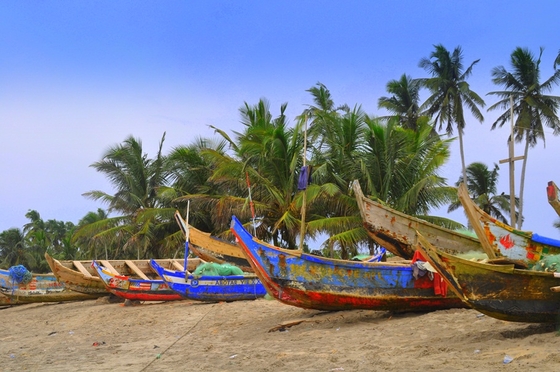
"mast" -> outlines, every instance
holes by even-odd
[[[306,217],[306,187],[303,190],[303,198],[301,212],[300,240],[299,249],[301,251],[303,251],[303,246],[305,234],[306,227],[305,223]],[[304,123],[304,142],[303,157],[302,155],[303,161],[303,170],[306,166],[306,159],[307,137],[307,117],[305,116],[303,117]],[[307,186],[307,179],[306,184]]]

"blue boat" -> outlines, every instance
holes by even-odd
[[[378,262],[366,262],[331,259],[304,253],[297,250],[282,249],[260,241],[253,237],[243,226],[237,218],[233,215],[231,229],[248,258],[251,265],[271,296],[284,303],[298,307],[322,310],[338,310],[359,309],[405,311],[426,311],[453,308],[463,308],[467,306],[453,293],[447,294],[426,275],[414,278],[414,266],[410,260],[400,263]]]
[[[170,270],[162,267],[153,259],[149,262],[151,266],[171,289],[185,298],[193,300],[216,302],[221,301],[251,300],[263,297],[266,293],[264,286],[255,274],[231,275],[194,275],[187,271]]]

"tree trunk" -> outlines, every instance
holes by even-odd
[[[461,128],[458,128],[459,135],[460,149],[461,158],[462,166],[463,182],[466,186],[467,175],[466,177],[466,170],[464,154],[463,141],[462,136],[462,132]]]
[[[523,201],[524,183],[525,179],[526,167],[528,156],[529,144],[528,140],[526,140],[524,152],[524,156],[522,166],[521,177],[520,182],[519,203],[519,207],[518,211],[519,211],[517,222],[518,228],[520,230],[522,229],[523,217]]]

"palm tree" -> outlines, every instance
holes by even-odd
[[[82,226],[77,233],[78,239],[87,236],[115,246],[114,255],[126,257],[131,254],[126,252],[136,250],[136,257],[161,257],[169,246],[176,243],[176,238],[169,235],[169,231],[171,224],[177,230],[172,218],[172,212],[163,215],[158,208],[166,206],[158,196],[158,188],[166,185],[169,174],[165,168],[166,160],[162,153],[162,148],[165,137],[165,132],[160,142],[158,153],[154,159],[149,158],[143,151],[141,140],[131,137],[127,138],[123,143],[110,148],[104,155],[101,161],[95,162],[92,166],[98,171],[105,174],[112,183],[116,190],[114,195],[101,191],[92,191],[82,194],[94,200],[100,200],[108,204],[108,212],[118,212],[119,216],[108,218],[101,222]],[[172,238],[173,242],[168,241]]]
[[[279,116],[273,119],[267,100],[261,99],[256,105],[252,106],[246,103],[240,110],[244,132],[234,132],[237,136],[234,141],[224,132],[215,128],[229,144],[233,154],[207,153],[212,156],[216,168],[210,180],[230,192],[224,197],[214,199],[214,216],[222,221],[216,221],[217,225],[229,224],[232,213],[242,217],[250,217],[247,196],[246,173],[249,177],[253,188],[252,194],[259,223],[256,235],[266,240],[272,240],[275,245],[296,249],[296,242],[300,229],[300,219],[298,205],[294,202],[297,191],[297,171],[301,165],[302,136],[300,124],[292,129],[288,128],[285,114],[286,104],[281,106]]]
[[[108,246],[108,242],[105,242],[98,238],[97,239],[90,236],[84,235],[85,229],[80,229],[86,225],[91,230],[97,230],[100,228],[96,224],[102,225],[102,229],[107,227],[106,221],[109,217],[107,212],[101,208],[98,208],[96,212],[88,212],[78,223],[77,230],[72,237],[72,243],[83,247],[87,247],[88,251],[87,252],[88,257],[98,258],[97,247],[101,245],[103,246],[106,260],[109,260]]]
[[[446,186],[446,180],[439,175],[440,168],[449,158],[450,154],[449,147],[452,139],[442,140],[431,135],[432,127],[428,122],[427,118],[419,119],[417,131],[401,127],[396,120],[389,121],[385,126],[375,119],[369,118],[365,121],[368,126],[368,143],[366,152],[363,156],[362,168],[364,177],[362,183],[366,194],[395,209],[410,215],[450,228],[458,228],[462,225],[448,219],[428,215],[431,208],[436,208],[447,204],[457,192],[455,188]]]
[[[322,132],[324,138],[316,139],[321,145],[320,152],[312,142],[314,171],[313,176],[314,183],[307,189],[308,194],[316,195],[310,209],[314,216],[308,224],[310,231],[319,231],[329,235],[327,246],[337,245],[343,258],[355,253],[356,247],[365,243],[372,250],[373,244],[362,225],[362,220],[355,200],[350,194],[349,185],[352,180],[358,179],[369,193],[396,208],[448,227],[458,227],[462,225],[448,219],[425,216],[430,208],[444,205],[457,190],[445,186],[445,180],[438,176],[438,169],[449,157],[449,144],[451,140],[441,141],[439,136],[433,136],[433,127],[429,125],[427,117],[418,118],[416,130],[408,129],[401,126],[398,118],[390,119],[385,126],[377,119],[373,119],[364,114],[358,106],[353,109],[339,113],[315,111],[311,119],[321,118],[321,125],[330,127]]]
[[[300,116],[298,120],[308,120],[309,126],[307,131],[309,144],[313,144],[311,151],[315,150],[320,153],[324,150],[325,142],[333,133],[333,131],[336,126],[336,122],[341,115],[350,111],[349,107],[345,104],[336,107],[329,89],[323,83],[318,83],[306,91],[313,96],[313,104],[309,105]]]
[[[541,48],[538,60],[528,49],[517,47],[511,55],[512,72],[508,71],[501,65],[492,69],[493,83],[502,86],[505,90],[489,92],[488,94],[498,96],[500,100],[487,110],[505,109],[492,125],[492,130],[512,121],[510,100],[513,100],[513,111],[517,118],[514,125],[514,136],[516,142],[525,141],[524,155],[521,176],[519,200],[519,215],[518,228],[521,229],[523,220],[522,212],[523,208],[523,195],[526,166],[528,158],[528,151],[530,147],[534,147],[539,139],[545,141],[544,126],[552,129],[554,135],[560,134],[560,121],[557,113],[560,106],[560,96],[545,95],[551,91],[552,87],[560,82],[560,70],[556,70],[554,74],[544,82],[540,83],[540,65],[543,48]]]
[[[505,215],[510,215],[510,196],[503,193],[497,195],[497,189],[499,174],[499,168],[497,164],[494,164],[494,168],[491,171],[485,164],[478,162],[473,162],[467,168],[467,178],[465,183],[470,196],[473,200],[483,211],[506,224],[508,223]],[[457,199],[449,205],[448,212],[454,211],[461,207],[461,202]],[[458,186],[464,181],[460,176],[455,185]]]
[[[307,232],[312,236],[321,233],[326,233],[329,237],[326,243],[332,257],[335,247],[339,248],[341,258],[347,258],[357,253],[357,247],[365,243],[371,251],[373,247],[373,242],[362,227],[361,218],[354,198],[350,197],[350,186],[352,179],[361,178],[360,162],[366,143],[366,133],[367,127],[365,123],[366,115],[358,105],[350,110],[346,105],[344,110],[334,111],[326,111],[315,108],[306,112],[312,124],[310,131],[315,141],[310,142],[311,154],[311,161],[314,170],[313,175],[314,183],[305,190],[309,214],[307,221]]]
[[[418,80],[413,80],[410,76],[403,74],[399,80],[392,80],[387,83],[386,90],[393,96],[387,97],[380,97],[378,101],[378,108],[383,108],[393,114],[392,116],[380,117],[380,119],[389,119],[396,116],[403,127],[415,130],[417,126],[417,121],[420,115],[419,108],[419,97],[420,85]]]
[[[66,222],[53,219],[44,221],[36,210],[29,210],[25,216],[31,221],[25,224],[23,230],[26,240],[28,249],[34,257],[35,266],[28,268],[36,272],[46,272],[50,269],[44,257],[45,252],[49,251],[51,255],[55,255],[62,259],[75,259],[79,253],[79,247],[70,243],[70,238],[74,231],[75,227],[72,222]]]
[[[443,123],[447,124],[445,130],[448,135],[452,135],[455,126],[458,130],[463,174],[463,178],[466,179],[466,170],[463,143],[463,132],[466,125],[463,106],[467,107],[476,120],[482,122],[484,118],[478,106],[484,107],[485,103],[479,95],[471,90],[466,80],[472,73],[473,67],[479,60],[474,61],[467,69],[463,71],[463,56],[461,47],[456,47],[451,54],[444,46],[440,44],[435,46],[435,50],[430,54],[430,58],[422,58],[418,65],[431,74],[432,78],[420,79],[420,83],[429,90],[431,94],[421,107],[420,110],[431,117],[435,117],[435,123],[441,131]]]
[[[225,229],[229,230],[229,221],[218,226],[214,211],[216,198],[227,197],[229,191],[220,187],[220,182],[211,182],[210,179],[216,167],[212,158],[224,156],[228,143],[224,140],[219,140],[203,138],[197,138],[189,146],[179,146],[173,149],[167,156],[165,167],[169,173],[169,180],[170,186],[160,187],[158,191],[159,196],[171,206],[181,209],[186,213],[186,206],[184,202],[188,200],[192,202],[189,212],[189,223],[199,229],[216,234],[221,234]]]
[[[23,265],[30,270],[36,265],[35,258],[32,253],[27,247],[25,236],[21,230],[17,228],[11,228],[0,233],[0,267],[8,269],[7,268],[17,265]]]

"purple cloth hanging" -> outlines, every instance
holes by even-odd
[[[298,184],[298,190],[304,190],[306,189],[309,182],[310,175],[309,172],[309,166],[305,166],[303,167],[302,167],[299,175]]]

